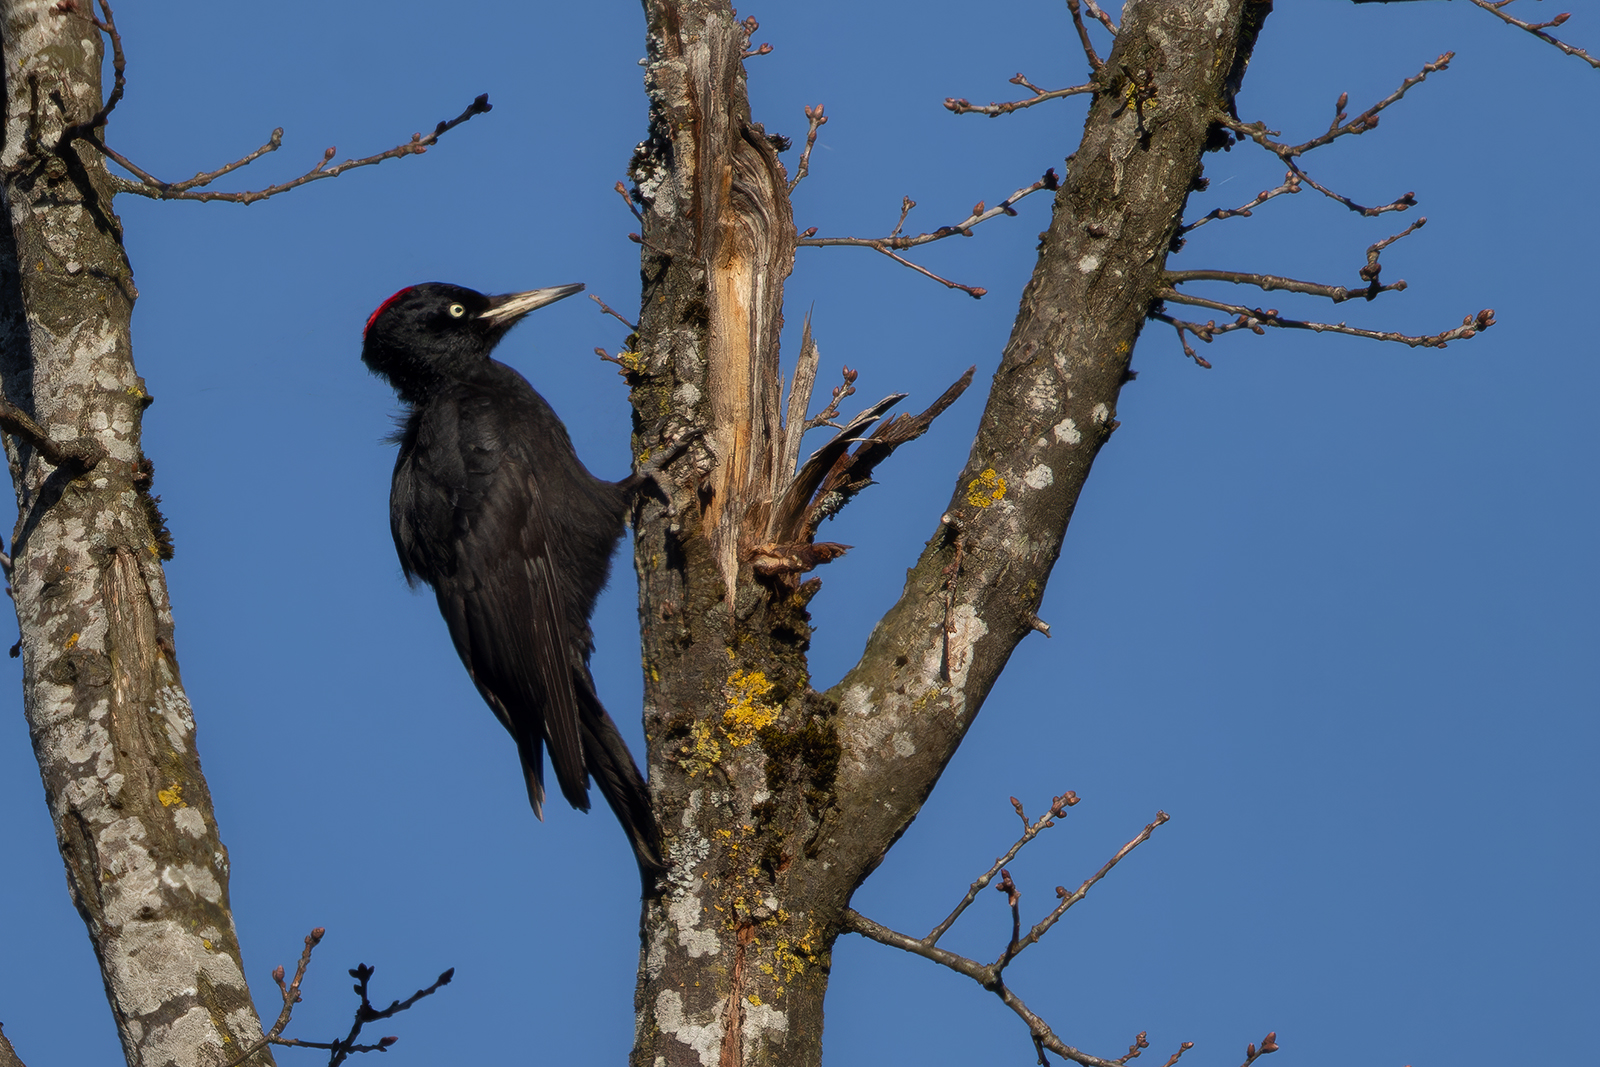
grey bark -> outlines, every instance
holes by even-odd
[[[2,1029],[0,1029],[0,1067],[24,1067],[23,1061],[17,1055],[9,1040],[5,1036]]]
[[[102,157],[85,139],[61,137],[68,126],[92,119],[101,107],[102,36],[78,6],[47,0],[5,0],[0,5],[6,115],[0,157],[6,225],[0,227],[0,368],[6,401],[38,425],[53,443],[31,442],[25,419],[7,418],[5,446],[20,515],[13,536],[11,581],[22,637],[23,703],[72,897],[89,930],[128,1064],[202,1066],[227,1060],[261,1035],[248,991],[228,900],[228,863],[198,759],[193,714],[181,683],[162,565],[163,534],[149,489],[150,468],[140,448],[141,419],[150,399],[132,361],[129,321],[136,294]]]
[[[855,667],[826,694],[809,688],[806,605],[819,583],[757,570],[751,561],[802,555],[762,545],[786,472],[777,337],[795,240],[783,167],[748,106],[741,60],[748,36],[726,4],[703,0],[645,0],[650,131],[631,168],[643,214],[643,296],[633,389],[638,451],[645,455],[699,427],[698,470],[682,478],[675,512],[651,508],[638,522],[635,542],[646,675],[645,719],[651,783],[674,871],[643,911],[634,1065],[817,1064],[830,953],[851,895],[917,814],[1016,646],[1028,633],[1093,458],[1115,430],[1117,397],[1217,112],[1227,108],[1268,3],[1240,0],[1135,0],[1127,5],[1117,42],[1100,75],[1080,146],[1070,159],[968,462],[956,479],[946,512]]]

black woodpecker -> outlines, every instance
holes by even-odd
[[[460,657],[481,695],[517,744],[531,807],[542,820],[543,748],[547,745],[562,794],[577,809],[588,811],[590,773],[628,835],[647,886],[664,867],[645,781],[595,690],[588,664],[594,643],[589,621],[643,474],[616,483],[595,478],[577,457],[564,425],[549,405],[518,372],[490,357],[497,343],[527,313],[583,290],[580,283],[492,297],[451,284],[427,283],[401,290],[376,309],[365,327],[362,359],[373,372],[390,383],[405,406],[390,500],[391,531],[406,579],[431,586]]]

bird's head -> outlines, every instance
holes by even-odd
[[[464,287],[443,283],[425,283],[400,290],[379,306],[370,316],[365,327],[362,358],[369,368],[392,384],[406,402],[415,402],[441,381],[468,377],[484,362],[507,331],[531,311],[583,290],[583,284],[571,284],[491,297]]]

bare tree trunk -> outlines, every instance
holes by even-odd
[[[795,247],[785,173],[768,138],[749,113],[741,55],[749,36],[726,4],[707,0],[645,0],[651,128],[631,171],[644,215],[642,266],[645,280],[633,397],[640,451],[655,450],[695,426],[705,430],[698,495],[682,491],[676,515],[653,509],[638,522],[634,560],[640,577],[650,777],[674,869],[662,895],[645,901],[634,1064],[817,1064],[831,948],[851,894],[915,817],[1017,644],[1034,628],[1035,613],[1092,460],[1116,427],[1116,402],[1214,119],[1225,110],[1268,4],[1259,0],[1136,0],[1128,4],[1114,51],[1102,68],[1081,145],[1071,157],[967,466],[899,601],[878,624],[859,663],[826,695],[809,688],[807,603],[820,583],[756,572],[751,560],[772,535],[776,506],[791,474],[777,460],[796,419],[781,427],[778,344],[783,286]]]
[[[228,862],[196,751],[194,719],[179,676],[163,569],[166,535],[149,492],[151,469],[140,448],[141,418],[150,399],[132,363],[129,321],[136,294],[101,153],[69,127],[93,121],[101,109],[101,39],[85,1],[7,0],[1,3],[6,111],[3,149],[5,226],[0,228],[0,371],[3,375],[5,446],[19,505],[10,574],[22,637],[24,706],[72,896],[89,929],[128,1064],[205,1066],[230,1059],[261,1034],[249,996],[228,900]]]

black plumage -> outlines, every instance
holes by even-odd
[[[391,384],[406,405],[392,484],[390,514],[393,537],[406,578],[432,586],[458,653],[484,699],[517,743],[532,810],[542,818],[544,746],[548,746],[560,791],[575,808],[587,811],[590,773],[627,832],[644,875],[662,869],[657,834],[643,777],[597,696],[588,666],[594,643],[589,621],[641,476],[614,483],[593,477],[577,457],[561,419],[519,373],[489,356],[496,343],[528,312],[583,289],[577,284],[493,297],[454,285],[428,283],[401,290],[367,320],[362,359]]]

